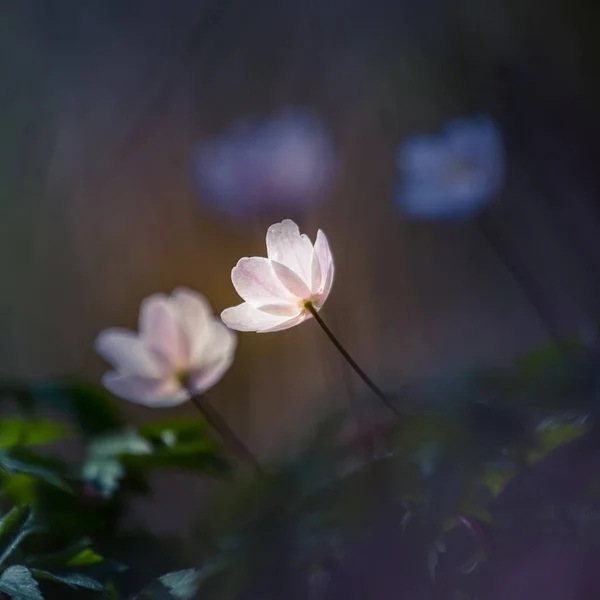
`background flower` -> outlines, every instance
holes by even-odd
[[[500,133],[494,122],[486,117],[456,120],[448,123],[440,136],[417,135],[404,142],[399,149],[396,158],[401,179],[395,192],[395,201],[402,211],[416,218],[437,218],[460,217],[473,213],[485,205],[500,189],[504,174],[504,151]]]
[[[335,164],[333,147],[329,134],[324,124],[308,111],[288,109],[265,121],[242,121],[222,136],[200,145],[194,157],[194,178],[203,198],[212,206],[229,215],[244,215],[263,208],[291,207],[308,208],[324,196],[331,182]]]
[[[292,221],[287,219],[268,228],[266,240],[268,258],[258,257],[242,258],[232,270],[232,282],[237,292],[246,302],[223,311],[221,318],[228,327],[241,331],[270,332],[286,329],[302,322],[311,316],[304,304],[310,300],[317,311],[322,307],[331,290],[334,274],[333,260],[326,236],[322,231],[318,231],[314,246],[305,234],[301,235],[298,226]]]
[[[155,294],[145,299],[141,305],[139,323],[139,333],[119,328],[107,329],[98,336],[95,346],[98,353],[114,366],[115,370],[106,373],[103,378],[104,385],[116,395],[131,401],[155,407],[177,405],[189,399],[191,393],[202,393],[217,383],[228,369],[233,361],[236,345],[236,336],[213,316],[211,308],[203,296],[185,288],[177,288],[170,297],[163,294]]]

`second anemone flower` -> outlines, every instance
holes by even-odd
[[[104,385],[115,395],[134,402],[152,407],[165,407],[178,405],[190,399],[192,394],[202,394],[218,382],[232,364],[236,347],[236,337],[214,316],[208,303],[204,297],[186,288],[177,288],[170,297],[163,294],[154,294],[143,301],[140,312],[140,333],[118,328],[111,328],[101,332],[95,343],[96,351],[114,366],[114,370],[107,372],[103,378]]]
[[[286,219],[269,227],[266,237],[267,258],[259,257],[241,258],[232,271],[232,281],[236,291],[246,301],[237,306],[224,310],[221,315],[222,320],[229,328],[240,331],[273,332],[290,328],[313,316],[310,308],[319,311],[330,293],[334,276],[333,258],[325,234],[319,229],[314,245],[306,234],[301,234],[298,227],[293,221]]]

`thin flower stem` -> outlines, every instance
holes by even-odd
[[[536,313],[542,325],[546,330],[550,337],[556,342],[561,339],[561,335],[553,317],[552,310],[546,303],[543,295],[528,276],[526,272],[521,266],[519,262],[511,257],[509,250],[503,242],[502,238],[485,217],[481,216],[478,220],[479,229],[488,243],[492,248],[522,291],[533,309]]]
[[[243,461],[247,462],[253,466],[257,473],[262,474],[262,469],[256,458],[242,441],[237,436],[218,412],[209,405],[204,395],[195,394],[191,396],[191,401],[208,423],[217,433],[226,445],[230,447],[238,456]]]
[[[400,419],[401,415],[379,387],[371,380],[338,340],[333,333],[325,323],[316,310],[311,302],[306,302],[305,307],[312,315],[327,336],[344,358],[357,374],[373,392],[384,404],[390,410]]]

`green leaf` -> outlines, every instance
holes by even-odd
[[[38,588],[38,585],[29,569],[21,565],[17,565],[10,567],[4,571],[0,577],[0,590],[9,595],[14,600],[44,600]]]
[[[192,418],[174,418],[151,422],[141,425],[138,430],[140,435],[158,444],[173,445],[173,440],[177,443],[188,441],[196,441],[201,438],[208,440],[212,440],[205,419],[198,417]],[[165,437],[169,440],[165,444]]]
[[[90,445],[88,449],[90,456],[97,458],[113,458],[125,454],[138,455],[151,454],[153,450],[152,444],[134,430],[129,430],[121,432],[108,434],[94,440]]]
[[[203,575],[202,571],[195,569],[187,569],[164,575],[144,589],[136,598],[136,600],[192,600],[198,592]]]
[[[36,382],[28,386],[29,391],[35,400],[45,403],[64,411],[74,416],[83,432],[89,435],[97,435],[121,427],[123,423],[114,400],[106,390],[100,386],[76,380],[56,380]]]
[[[18,521],[12,522],[11,531],[12,535],[6,543],[3,540],[0,556],[0,564],[3,564],[12,554],[29,534],[36,532],[43,531],[42,527],[35,523],[34,514],[30,507],[25,507],[26,510],[18,513]],[[5,533],[9,536],[9,530]]]
[[[24,448],[11,448],[13,449],[0,451],[0,469],[10,474],[24,474],[34,476],[42,480],[67,492],[72,492],[71,488],[64,479],[67,470],[63,462],[49,457],[43,457]]]
[[[93,441],[88,450],[89,457],[82,467],[82,476],[84,480],[95,483],[103,498],[111,498],[119,487],[120,482],[126,476],[126,471],[119,457],[125,455],[144,455],[153,453],[153,446],[148,440],[139,435],[136,431],[129,430],[122,432],[107,434]]]
[[[67,561],[67,565],[72,566],[78,566],[96,564],[101,562],[104,560],[102,556],[97,553],[90,548],[84,548],[74,556]]]
[[[564,363],[567,357],[571,357],[575,354],[584,352],[586,348],[580,339],[574,337],[558,343],[554,342],[549,342],[538,347],[516,361],[515,366],[517,373],[526,376],[533,377],[541,375],[560,364]]]
[[[490,469],[485,471],[483,478],[484,485],[488,488],[493,498],[498,497],[502,492],[506,486],[517,474],[515,470],[500,471],[498,470]]]
[[[231,469],[227,461],[213,450],[212,442],[203,439],[178,445],[171,448],[167,447],[155,449],[154,453],[147,455],[125,455],[121,457],[121,462],[127,467],[144,469],[165,468],[178,468],[198,470],[207,473],[220,475],[229,473]]]
[[[17,417],[13,418],[0,419],[0,448],[8,448],[19,445],[37,445],[53,442],[70,437],[72,433],[70,429],[67,425],[48,419],[25,419]]]
[[[101,496],[105,499],[111,498],[119,488],[119,485],[125,475],[125,469],[119,460],[115,459],[103,458],[104,459],[92,460],[85,463],[82,469],[81,475],[85,481],[93,483],[99,491]]]
[[[569,415],[548,417],[536,428],[535,435],[537,444],[535,449],[530,452],[527,458],[529,463],[532,464],[541,460],[547,456],[557,448],[582,436],[591,429],[586,417]]]
[[[4,536],[11,533],[19,523],[23,523],[29,514],[31,508],[24,506],[15,506],[0,519],[0,539]]]
[[[16,504],[22,505],[33,504],[38,500],[38,488],[39,480],[29,475],[21,473],[13,474],[9,474],[5,472],[0,472],[0,476],[2,479],[2,492]]]
[[[36,569],[32,569],[31,572],[37,579],[45,579],[64,584],[74,588],[82,588],[97,591],[104,591],[104,585],[95,579],[84,574],[72,572],[58,573]]]
[[[59,551],[41,555],[37,555],[31,558],[28,562],[28,566],[34,566],[43,570],[52,570],[69,565],[71,560],[76,559],[81,556],[84,557],[84,561],[80,564],[88,564],[85,559],[89,550],[95,558],[90,562],[92,563],[96,561],[95,557],[99,557],[99,561],[103,559],[89,548],[91,541],[88,537],[84,537],[65,549]]]

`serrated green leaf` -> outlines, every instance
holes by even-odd
[[[207,565],[201,569],[190,569],[169,573],[162,576],[157,580],[152,583],[136,596],[135,600],[191,600],[196,597],[201,585],[207,580],[222,571],[223,563],[213,563]]]
[[[187,569],[185,570],[171,573],[164,575],[144,589],[136,598],[136,600],[192,600],[198,592],[200,579],[200,572],[196,569]]]
[[[8,567],[0,576],[0,591],[6,593],[14,600],[44,600],[38,588],[38,585],[29,569],[21,565]]]
[[[200,577],[199,572],[195,569],[187,569],[187,570],[166,574],[159,578],[160,581],[174,598],[178,600],[192,600],[198,589],[198,584]]]
[[[104,585],[100,582],[84,574],[71,572],[58,573],[35,569],[31,569],[32,574],[38,579],[44,579],[64,584],[73,588],[81,588],[96,591],[104,591]]]

